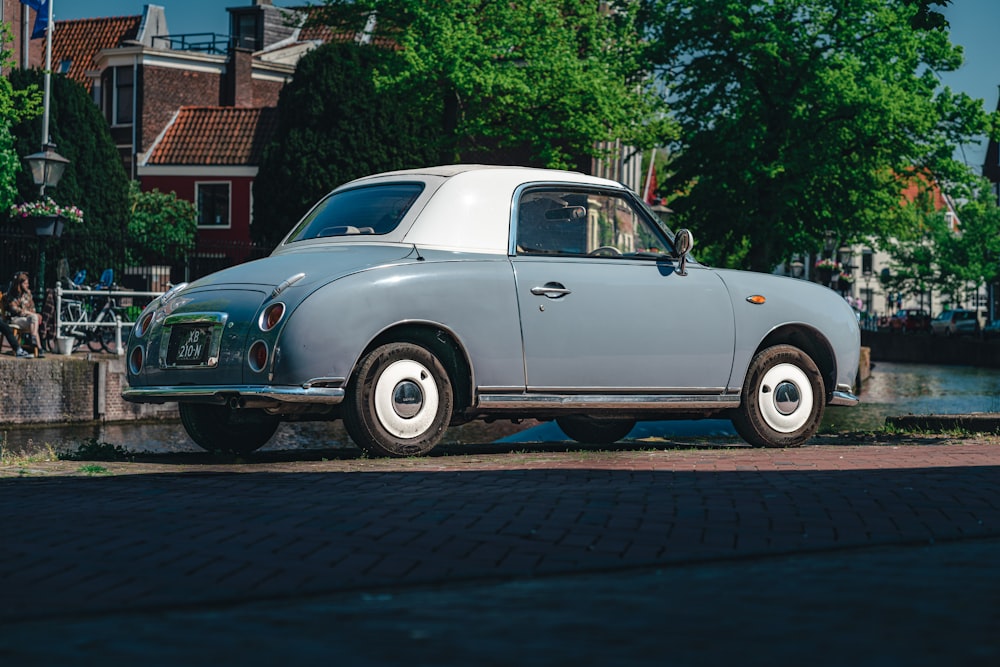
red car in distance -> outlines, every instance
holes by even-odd
[[[901,332],[905,333],[920,332],[929,332],[931,329],[931,318],[929,313],[922,309],[900,309],[889,321],[889,327],[892,332]]]

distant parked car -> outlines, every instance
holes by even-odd
[[[900,309],[889,321],[890,331],[907,333],[912,332],[926,332],[931,330],[931,316],[926,310],[920,309]]]
[[[980,329],[977,312],[968,310],[957,309],[944,311],[931,322],[931,335],[943,335],[947,336],[962,335],[975,335],[979,333]]]
[[[984,326],[982,331],[984,338],[989,339],[1000,337],[1000,320],[992,320]]]

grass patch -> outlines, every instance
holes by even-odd
[[[134,453],[122,446],[100,441],[95,438],[90,438],[78,446],[75,451],[58,454],[59,460],[80,461],[133,461]]]
[[[111,474],[109,470],[103,466],[95,464],[90,464],[79,467],[78,472],[91,476],[102,475],[106,475]]]

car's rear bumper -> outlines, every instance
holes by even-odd
[[[340,387],[313,386],[305,387],[298,386],[208,385],[194,385],[190,386],[163,386],[126,388],[121,395],[127,401],[139,403],[196,402],[222,404],[237,401],[241,407],[282,403],[310,403],[332,405],[342,403],[346,391]]]

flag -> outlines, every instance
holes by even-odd
[[[36,17],[31,37],[33,39],[45,36],[48,26],[49,4],[52,0],[19,0],[24,4],[36,11]]]

